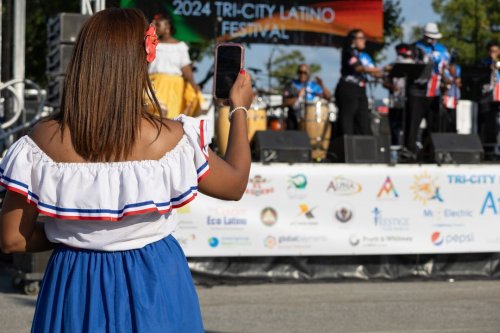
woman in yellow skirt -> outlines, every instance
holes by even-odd
[[[162,14],[158,14],[154,16],[153,24],[155,25],[159,40],[156,50],[156,57],[149,67],[149,74],[157,98],[161,107],[162,116],[172,119],[181,114],[185,114],[189,116],[198,116],[201,112],[201,106],[204,101],[198,86],[194,81],[189,54],[189,47],[183,42],[179,41],[171,36],[176,32],[170,18]],[[151,106],[148,108],[153,112],[157,112]]]

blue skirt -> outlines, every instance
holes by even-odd
[[[204,332],[198,299],[185,256],[178,242],[171,234],[165,238],[140,249],[110,252],[75,249],[60,245],[54,251],[46,269],[36,307],[32,328],[33,333],[46,332],[54,333],[61,332],[75,333],[86,332],[98,333],[103,332],[148,332],[163,332],[188,333]]]

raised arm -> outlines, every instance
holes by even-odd
[[[49,242],[46,236],[43,228],[43,224],[36,222],[38,215],[38,211],[36,207],[26,202],[26,197],[20,194],[9,191],[7,191],[0,214],[0,240],[2,252],[6,253],[21,252],[39,252],[48,250],[53,248],[53,243]]]
[[[239,200],[245,191],[248,181],[251,159],[250,150],[247,133],[247,121],[246,114],[243,110],[239,110],[233,113],[231,120],[227,150],[224,159],[217,156],[213,151],[209,150],[209,163],[210,173],[199,183],[199,191],[207,195],[217,198],[227,200]],[[230,106],[231,110],[237,107],[244,107],[248,109],[252,103],[253,97],[251,78],[246,72],[242,71],[238,76],[230,92]]]

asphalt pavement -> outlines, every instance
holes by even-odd
[[[444,281],[422,282],[345,282],[337,283],[267,284],[232,286],[198,287],[198,290],[205,326],[207,333],[261,333],[302,332],[306,333],[325,332],[355,332],[372,333],[387,332],[460,333],[464,332],[477,333],[485,332],[500,333],[500,281],[483,281],[450,282]],[[0,267],[0,332],[7,333],[29,332],[35,304],[36,297],[23,295],[12,287],[10,279],[4,267]]]

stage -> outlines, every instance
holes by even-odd
[[[393,255],[500,252],[500,170],[497,165],[404,165],[300,164],[279,164],[265,165],[253,162],[250,178],[245,195],[239,202],[225,202],[199,194],[193,203],[176,211],[180,222],[175,234],[188,257],[318,256]]]

